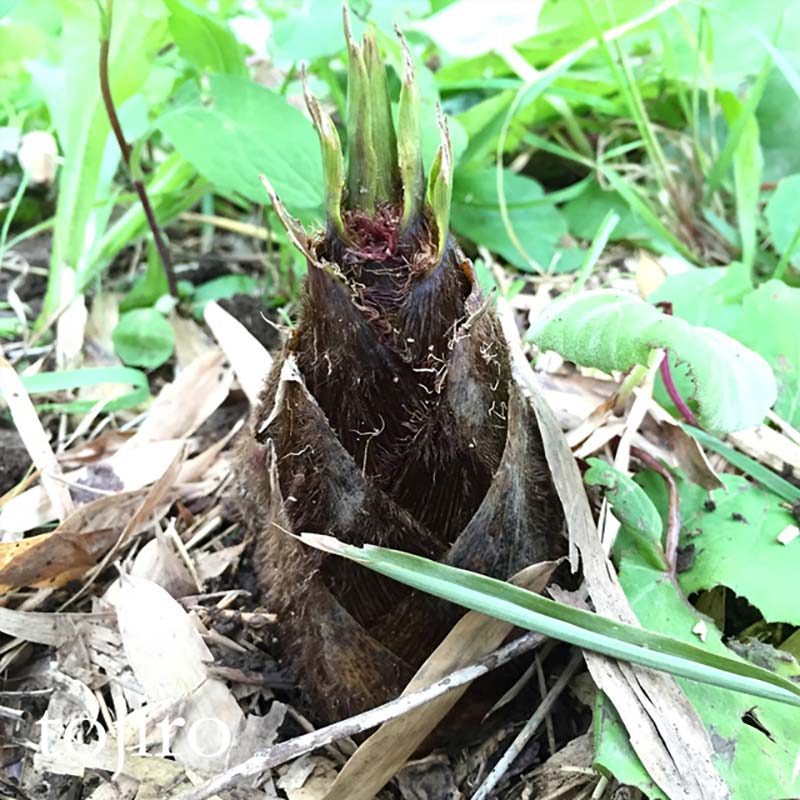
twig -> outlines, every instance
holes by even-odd
[[[99,62],[99,78],[102,97],[112,130],[121,150],[122,157],[140,201],[157,248],[168,284],[170,294],[174,297],[178,298],[177,282],[170,260],[169,253],[143,182],[135,177],[131,165],[131,148],[124,136],[112,97],[109,79],[109,56],[113,6],[113,0],[107,0],[104,15],[101,7],[101,32]]]
[[[544,699],[547,693],[547,684],[542,666],[542,660],[540,654],[537,653],[534,657],[534,659],[540,696]],[[548,713],[545,720],[545,724],[549,750],[552,756],[556,751],[556,743],[553,723],[551,715]]]
[[[486,800],[541,724],[548,715],[552,707],[582,662],[583,658],[581,651],[575,653],[565,669],[556,682],[544,698],[536,711],[517,736],[511,745],[491,771],[473,796],[471,800]]]
[[[259,752],[244,762],[226,771],[213,779],[178,796],[175,800],[207,800],[216,794],[260,773],[345,737],[361,733],[387,721],[403,715],[441,696],[454,689],[469,683],[514,658],[539,646],[547,638],[540,634],[528,633],[473,664],[456,671],[428,686],[410,694],[401,696],[378,707]]]
[[[674,577],[676,573],[677,561],[677,555],[680,527],[679,495],[673,475],[659,460],[640,448],[632,448],[631,453],[647,467],[658,473],[666,481],[668,492],[668,502],[667,523],[665,543],[665,554],[670,576]]]

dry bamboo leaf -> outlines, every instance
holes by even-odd
[[[213,351],[218,350],[216,346],[197,322],[191,317],[186,318],[173,311],[169,318],[174,332],[175,346],[175,357],[178,369],[183,370],[197,359]]]
[[[13,542],[0,544],[0,594],[24,587],[49,588],[59,587],[82,575],[102,557],[111,548],[118,537],[117,529],[103,529],[95,531],[78,533],[63,533],[53,532]]]
[[[239,559],[248,542],[243,542],[240,544],[230,546],[217,551],[205,552],[200,553],[196,555],[197,571],[201,578],[204,582],[220,576],[226,569]]]
[[[735,448],[781,474],[785,473],[787,466],[794,478],[800,478],[800,446],[791,440],[788,436],[765,425],[761,425],[751,429],[729,434],[728,438]]]
[[[34,768],[40,773],[51,772],[57,774],[83,777],[86,770],[99,770],[114,773],[120,765],[116,742],[109,737],[102,748],[97,743],[65,742],[62,738],[52,744],[47,753],[39,752],[34,755]],[[189,786],[188,781],[184,783],[184,768],[173,760],[158,757],[153,755],[143,756],[127,754],[122,763],[122,773],[136,780],[159,788],[158,797],[165,798],[167,790],[174,792]]]
[[[253,335],[236,319],[215,302],[211,301],[206,305],[204,317],[212,332],[225,353],[251,405],[255,405],[272,365],[272,359],[269,353]]]
[[[73,510],[73,503],[66,486],[61,479],[63,473],[31,400],[14,368],[4,357],[0,354],[0,393],[4,396],[14,422],[33,463],[41,474],[41,482],[52,504],[58,519],[63,520]]]
[[[288,800],[324,800],[336,776],[336,767],[329,759],[316,755],[306,755],[292,763],[277,782],[278,786],[284,791]]]
[[[155,537],[140,550],[131,568],[131,575],[152,581],[166,590],[172,597],[180,598],[197,592],[197,586],[191,574],[185,564],[176,554],[167,537],[157,528]]]
[[[710,464],[702,448],[694,437],[681,428],[655,401],[651,401],[648,411],[650,416],[644,420],[643,429],[647,434],[647,438],[637,438],[636,445],[655,456],[664,460],[669,466],[681,469],[690,481],[710,491],[725,487]],[[649,421],[654,420],[655,424]]]
[[[142,445],[130,451],[124,446],[106,460],[69,473],[64,477],[89,500],[96,494],[107,495],[109,491],[118,496],[125,491],[135,491],[158,480],[184,447],[183,440],[153,441]],[[8,501],[0,510],[0,539],[14,538],[26,531],[51,522],[56,516],[52,503],[42,488],[37,486],[30,489]],[[96,502],[107,498],[100,496]]]
[[[187,701],[182,714],[185,724],[175,735],[172,750],[181,763],[203,770],[218,770],[224,768],[227,754],[244,722],[242,711],[228,688],[219,680],[209,676],[207,665],[213,658],[192,619],[176,601],[160,586],[141,578],[126,576],[114,600],[125,652],[131,667],[149,702],[169,700],[185,696]]]
[[[396,774],[469,687],[469,683],[431,702],[411,713],[386,723],[364,742],[351,757],[340,773],[324,800],[369,800]],[[420,668],[402,693],[408,694],[423,688],[486,655],[499,646],[512,629],[512,625],[473,611],[464,616]],[[509,582],[537,592],[543,591],[557,563],[544,562],[529,567],[516,574]]]
[[[671,676],[586,653],[587,665],[598,687],[609,696],[630,735],[632,745],[651,777],[669,797],[681,800],[724,800],[730,794],[712,761],[714,751],[708,734],[694,708]],[[538,389],[536,378],[522,351],[513,317],[507,311],[501,315],[504,330],[510,343],[516,380],[526,393],[535,411],[542,435],[546,455],[568,524],[572,567],[577,570],[579,552],[586,586],[596,611],[608,617],[632,624],[639,624],[620,586],[613,566],[602,549],[577,465],[552,412]]]
[[[26,641],[58,648],[67,641],[75,637],[79,627],[88,623],[108,624],[114,618],[112,613],[83,614],[52,612],[30,612],[0,607],[0,633]]]
[[[230,371],[222,368],[223,356],[221,351],[215,350],[198,358],[177,375],[175,380],[163,388],[153,403],[146,418],[133,437],[121,449],[121,453],[138,448],[142,443],[178,439],[191,435],[227,397],[232,379]]]

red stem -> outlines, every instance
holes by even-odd
[[[646,466],[660,475],[667,485],[668,493],[668,501],[667,522],[665,542],[665,554],[670,576],[674,578],[676,573],[680,525],[680,518],[679,497],[676,483],[672,475],[664,465],[650,454],[640,448],[632,447],[630,453]]]
[[[672,378],[669,363],[669,354],[667,350],[660,365],[660,372],[667,392],[676,407],[687,423],[695,427],[701,427],[693,413],[681,396]],[[672,316],[673,312],[673,304],[669,301],[663,301],[656,303],[656,307],[662,310],[664,314]]]
[[[666,352],[660,366],[660,372],[667,392],[676,407],[687,423],[695,427],[701,427],[692,411],[681,396],[672,378],[668,358],[668,352]]]
[[[174,297],[178,298],[177,282],[170,260],[169,253],[143,182],[133,178],[131,167],[131,149],[123,133],[113,100],[110,87],[108,66],[110,43],[112,11],[112,1],[107,2],[107,23],[100,43],[99,66],[99,77],[102,97],[112,130],[120,148],[123,160],[132,179],[134,188],[139,198],[159,254],[167,280],[170,294]]]

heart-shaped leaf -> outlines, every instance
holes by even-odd
[[[696,405],[699,419],[704,427],[721,432],[741,430],[759,424],[776,399],[777,389],[772,369],[763,358],[727,335],[711,328],[694,326],[681,319],[663,314],[651,305],[633,296],[618,292],[601,290],[560,298],[550,305],[531,327],[530,337],[543,350],[554,350],[570,361],[605,371],[625,371],[636,365],[647,364],[654,348],[667,348],[678,362],[685,364],[694,389],[691,399]]]

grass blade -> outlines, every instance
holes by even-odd
[[[502,581],[394,550],[367,545],[362,548],[345,544],[331,537],[305,533],[299,538],[307,544],[350,559],[379,573],[410,586],[462,606],[601,654],[694,680],[800,707],[800,687],[761,667],[716,654],[658,633],[617,622],[599,615],[550,600]]]
[[[800,490],[770,469],[744,454],[732,448],[714,436],[702,430],[687,424],[682,424],[681,427],[697,439],[700,444],[724,457],[729,463],[743,472],[786,501],[794,504],[800,501]]]

